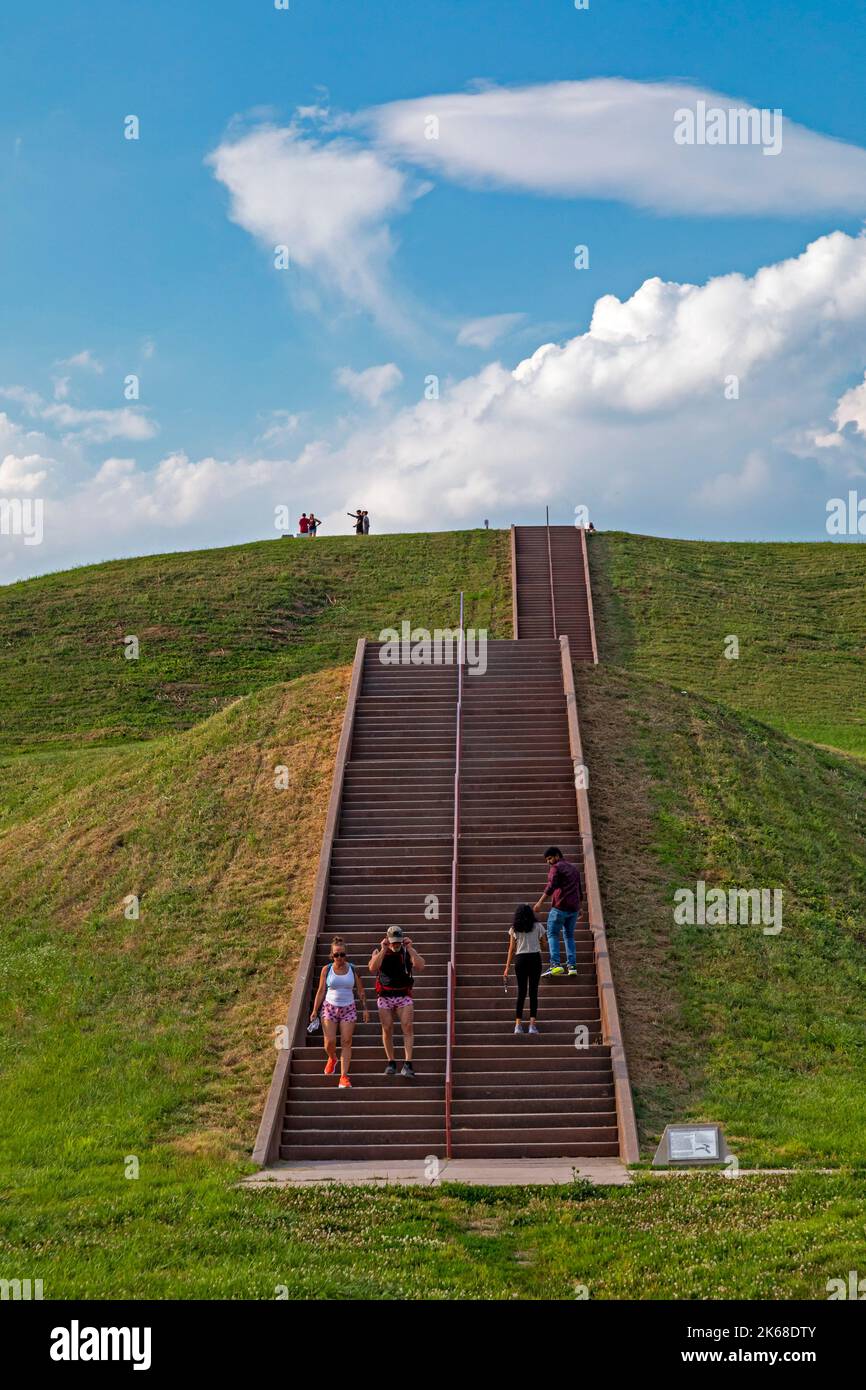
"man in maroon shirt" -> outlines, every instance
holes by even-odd
[[[547,930],[550,958],[550,974],[559,976],[565,973],[560,963],[560,931],[565,937],[568,975],[576,975],[575,929],[583,895],[581,876],[577,866],[564,859],[559,848],[552,846],[546,850],[544,857],[549,867],[548,877],[544,892],[534,906],[534,912],[538,915],[549,900],[552,904],[547,920]]]

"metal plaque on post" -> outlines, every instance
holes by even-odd
[[[724,1165],[730,1153],[720,1125],[715,1123],[695,1123],[667,1125],[652,1162],[652,1166],[685,1165],[694,1166],[720,1164]]]

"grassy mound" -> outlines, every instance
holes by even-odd
[[[866,755],[866,693],[862,677],[866,643],[866,547],[852,544],[781,544],[707,543],[608,533],[591,538],[590,557],[602,659],[681,688],[702,693],[800,738]],[[727,638],[739,638],[739,658],[725,657]]]
[[[747,1163],[859,1162],[866,1128],[866,1037],[862,1017],[866,970],[866,771],[862,763],[797,741],[714,703],[629,672],[601,667],[577,672],[603,899],[639,1117],[650,1138],[671,1118],[713,1118],[725,1123],[733,1150]],[[760,924],[701,926],[674,925],[674,890],[695,887],[699,879],[709,887],[782,889],[782,930],[766,935]]]
[[[270,688],[233,704],[189,733],[122,749],[9,759],[0,766],[0,801],[9,809],[0,838],[0,902],[2,906],[0,1025],[0,1170],[68,1185],[77,1166],[114,1165],[157,1141],[247,1156],[274,1056],[271,1029],[284,1015],[294,962],[303,942],[347,684],[346,668]],[[288,768],[288,788],[275,786],[279,766]],[[127,917],[133,895],[140,899],[139,918]]]
[[[272,1028],[282,1017],[306,923],[354,639],[389,625],[451,626],[457,589],[468,590],[468,621],[503,636],[511,631],[507,536],[478,534],[279,542],[93,567],[0,590],[5,756],[0,757],[0,1070],[0,1274],[45,1278],[45,1297],[273,1297],[281,1284],[295,1297],[564,1297],[585,1283],[592,1297],[824,1297],[825,1282],[856,1266],[866,1209],[862,1175],[642,1180],[630,1191],[470,1191],[239,1192],[273,1059]],[[859,1165],[866,1122],[866,1046],[860,1013],[866,974],[866,767],[804,740],[860,751],[862,731],[853,675],[860,627],[858,547],[706,547],[600,535],[591,548],[604,666],[577,674],[605,908],[641,1126],[647,1142],[672,1118],[719,1118],[742,1164]],[[714,886],[783,888],[783,930],[774,937],[755,927],[674,927],[673,891],[701,879]],[[140,637],[141,661],[123,660],[122,636]],[[740,634],[739,663],[720,655],[727,634]],[[796,573],[812,605],[788,600]],[[275,786],[276,767],[289,767],[289,788]],[[131,895],[140,898],[139,918],[124,915]]]
[[[511,636],[510,576],[507,533],[481,530],[423,535],[293,539],[103,563],[0,588],[0,749],[17,751],[59,744],[116,743],[188,728],[235,698],[274,683],[351,661],[358,636],[376,637],[382,629],[407,621],[430,630],[457,625],[460,589],[466,592],[467,625],[489,629],[492,636]],[[139,638],[139,659],[126,660],[125,637]]]

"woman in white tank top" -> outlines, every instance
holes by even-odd
[[[370,1020],[363,985],[357,973],[348,961],[343,937],[334,937],[331,944],[331,962],[321,969],[319,984],[311,1014],[311,1024],[321,1014],[323,1041],[327,1057],[324,1074],[332,1075],[336,1068],[337,1046],[337,1031],[339,1027],[341,1048],[341,1073],[339,1083],[340,1088],[352,1087],[349,1075],[353,1035],[357,1018],[357,1013],[354,996],[357,989],[363,1010],[365,1023]]]

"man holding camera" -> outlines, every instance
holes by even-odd
[[[397,1071],[393,1039],[395,1013],[399,1019],[402,1031],[405,1059],[401,1074],[411,1078],[415,1076],[412,1060],[414,1035],[414,1005],[412,995],[415,972],[425,969],[425,962],[399,926],[391,926],[370,959],[369,968],[376,978],[377,1005],[382,1029],[382,1038],[387,1060],[385,1075],[394,1076]]]

